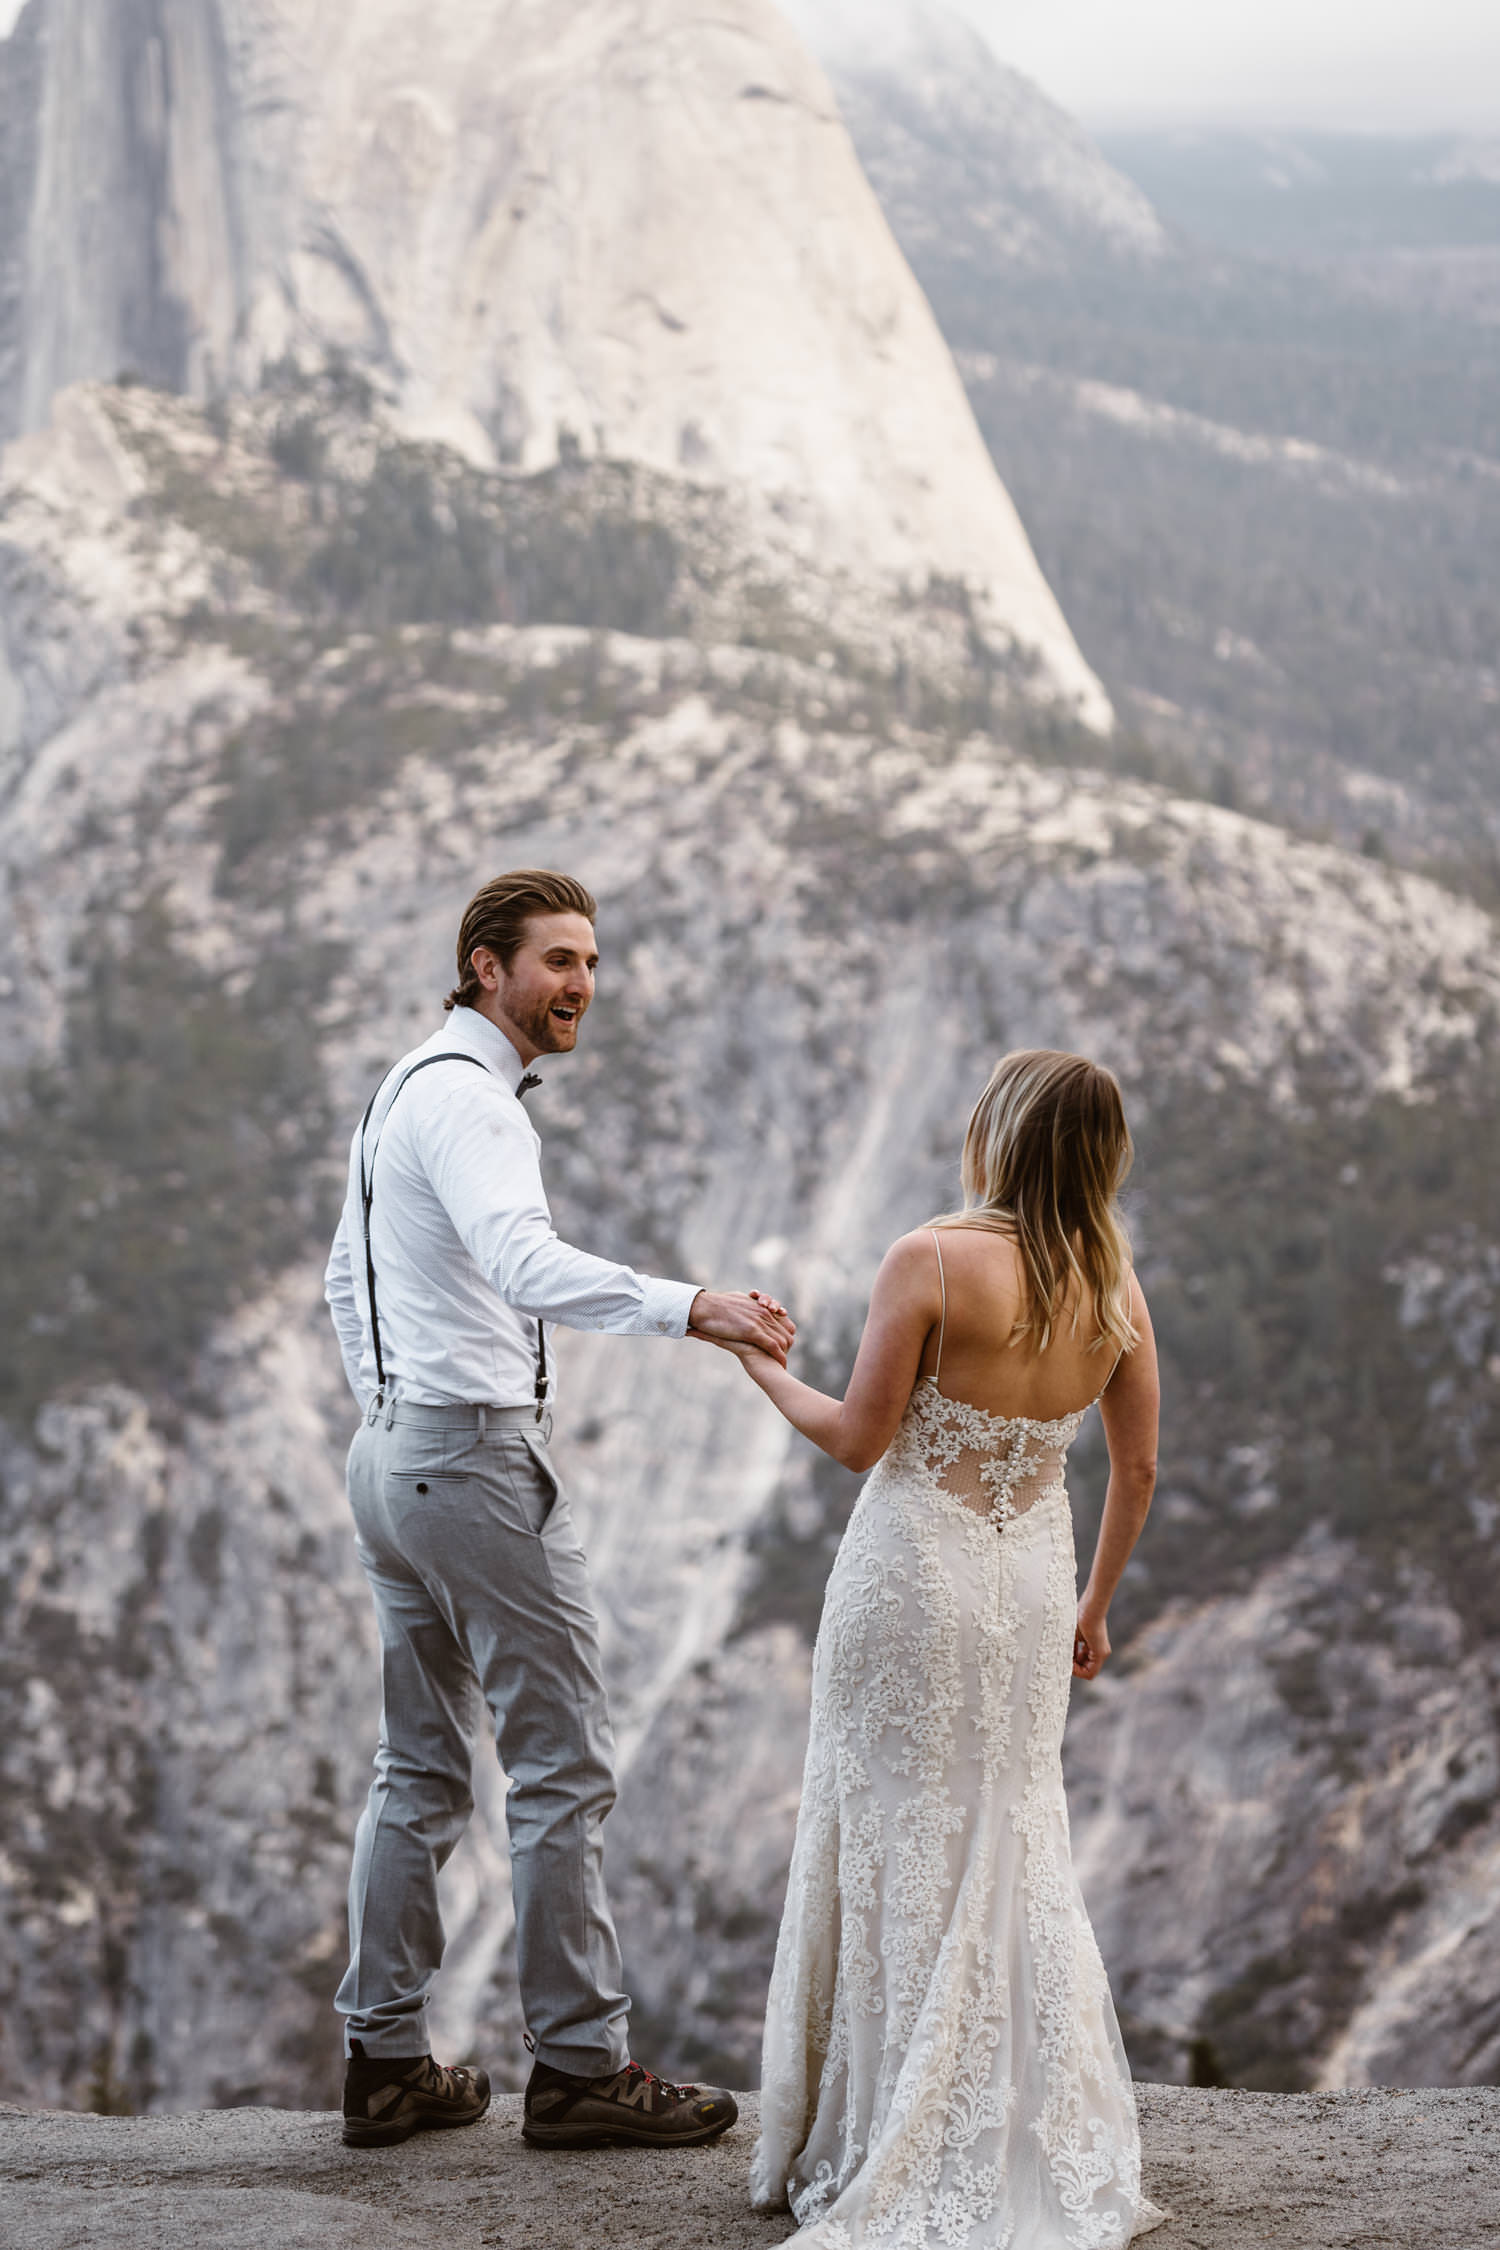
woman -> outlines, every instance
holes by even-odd
[[[1115,1199],[1131,1150],[1116,1080],[1081,1057],[1046,1051],[1011,1053],[998,1064],[970,1120],[963,1154],[964,1209],[899,1240],[882,1263],[849,1389],[841,1402],[805,1386],[763,1354],[741,1354],[749,1373],[791,1423],[846,1466],[876,1470],[862,1490],[830,1578],[815,1654],[811,1735],[788,1893],[769,1998],[753,2197],[760,2209],[790,2208],[820,2250],[869,2245],[1105,2250],[1160,2221],[1141,2196],[1139,2140],[1130,2080],[1106,1979],[1072,1869],[1060,1756],[1071,1674],[1093,1679],[1109,1655],[1108,1609],[1152,1495],[1158,1398],[1154,1343]],[[1093,1568],[1079,1603],[1063,1457],[1094,1400],[1101,1402],[1111,1475]]]

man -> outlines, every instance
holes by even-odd
[[[697,1336],[753,1343],[784,1361],[793,1326],[775,1302],[644,1277],[559,1242],[541,1184],[538,1138],[521,1106],[534,1059],[572,1051],[596,985],[595,901],[576,880],[528,869],[488,882],[464,911],[447,1024],[387,1074],[353,1142],[345,1206],[325,1284],[349,1381],[364,1411],[347,1471],[359,1554],[373,1590],[382,1652],[383,1712],[374,1781],[358,1828],[349,1893],[351,1960],[335,2003],[346,2019],[345,2143],[385,2146],[426,2128],[472,2124],[489,2106],[484,2072],[437,2067],[430,2056],[425,2011],[444,1948],[436,1879],[471,1816],[469,1696],[477,1678],[507,1775],[518,1977],[535,2064],[525,2096],[524,2137],[535,2146],[692,2145],[716,2138],[737,2115],[728,2093],[667,2084],[629,2060],[619,1952],[602,1875],[602,1823],[614,1800],[613,1749],[584,1557],[548,1454],[550,1370],[545,1322],[657,1337]]]

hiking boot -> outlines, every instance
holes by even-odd
[[[732,2095],[720,2089],[672,2085],[631,2060],[619,2071],[597,2078],[575,2076],[536,2062],[525,2093],[522,2139],[532,2147],[572,2149],[630,2145],[689,2147],[710,2143],[735,2122],[739,2111]]]
[[[439,2067],[428,2054],[414,2057],[367,2057],[360,2042],[352,2041],[343,2090],[343,2143],[351,2147],[376,2147],[400,2143],[419,2131],[467,2126],[482,2118],[490,2103],[489,2079],[483,2070]]]

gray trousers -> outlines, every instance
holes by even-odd
[[[602,1869],[602,1824],[614,1801],[613,1745],[584,1556],[532,1410],[416,1406],[397,1401],[372,1407],[349,1452],[348,1481],[360,1559],[372,1586],[381,1647],[383,1710],[373,1784],[357,1830],[349,1893],[350,1963],[334,2003],[368,2055],[417,2055],[429,2050],[425,2011],[444,1948],[436,1879],[472,1814],[471,1730],[477,1681],[506,1774],[518,1975],[525,2018],[540,2060],[579,2075],[605,2075],[626,2061],[628,2003]]]

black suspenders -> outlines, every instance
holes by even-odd
[[[386,1382],[376,1296],[376,1286],[370,1223],[374,1192],[374,1164],[384,1126],[396,1099],[410,1078],[431,1065],[456,1059],[486,1070],[478,1057],[462,1051],[449,1051],[427,1057],[411,1066],[402,1076],[390,1098],[367,1163],[365,1151],[366,1134],[385,1080],[375,1090],[360,1126],[360,1174],[367,1285],[374,1353],[379,1391],[383,1394]],[[534,1388],[537,1420],[544,1418],[549,1382],[544,1321],[538,1317],[536,1369]]]

